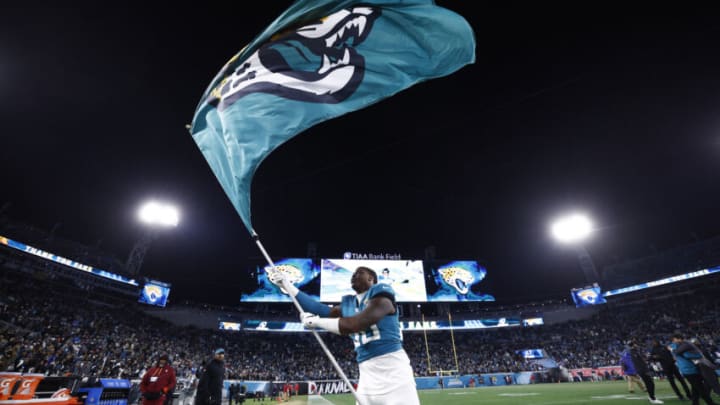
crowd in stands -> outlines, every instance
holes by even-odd
[[[41,281],[5,271],[0,274],[0,370],[45,373],[49,375],[89,375],[138,379],[161,354],[168,354],[179,377],[191,378],[210,357],[215,347],[225,347],[227,378],[249,380],[318,380],[339,378],[312,335],[308,333],[287,334],[260,332],[237,332],[178,327],[145,314],[139,304],[103,299],[101,294],[64,285],[60,282]],[[678,331],[698,339],[713,351],[718,351],[720,342],[720,295],[715,283],[692,293],[622,305],[606,305],[593,319],[550,325],[454,332],[452,340],[449,331],[428,332],[408,332],[404,333],[404,345],[417,376],[432,375],[434,371],[459,369],[461,373],[489,373],[540,370],[542,366],[519,357],[518,350],[541,348],[559,364],[569,369],[587,367],[616,366],[627,341],[633,338],[650,349],[650,339],[657,338],[667,343],[671,334]],[[358,377],[351,339],[324,333],[323,338],[345,372],[352,378]]]

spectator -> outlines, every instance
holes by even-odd
[[[709,405],[715,405],[710,396],[710,389],[704,382],[702,377],[693,361],[701,359],[703,355],[689,342],[685,341],[684,337],[680,334],[675,334],[672,338],[672,342],[669,349],[674,353],[678,368],[683,376],[690,382],[691,388],[691,399],[693,405],[699,405],[699,399],[701,398]]]
[[[637,385],[640,390],[644,392],[646,389],[640,377],[633,361],[629,346],[623,353],[620,361],[620,365],[625,375],[628,385],[628,390],[630,393],[634,393],[633,385]]]
[[[168,395],[172,396],[176,383],[176,377],[175,370],[169,364],[169,356],[163,353],[158,359],[156,365],[150,368],[143,376],[140,385],[140,390],[143,399],[142,401],[143,405],[163,405]]]
[[[644,357],[646,356],[641,352],[636,342],[632,341],[630,345],[630,358],[638,375],[643,381],[647,391],[650,403],[655,404],[662,404],[664,402],[656,398],[655,393],[655,385],[652,376],[650,376],[650,371]]]
[[[220,405],[222,400],[222,391],[225,372],[225,365],[224,361],[225,355],[225,349],[219,348],[214,351],[214,357],[207,365],[200,378],[197,391],[197,405]]]
[[[115,378],[141,379],[146,371],[148,359],[162,353],[169,353],[178,378],[193,378],[203,370],[206,348],[222,346],[234,355],[225,364],[228,379],[247,380],[318,380],[339,378],[312,336],[306,333],[289,334],[244,333],[180,327],[146,314],[139,306],[127,305],[127,297],[116,298],[90,290],[79,290],[52,280],[44,281],[7,271],[0,283],[0,363],[1,371],[38,372],[53,376],[69,374]],[[669,335],[646,332],[683,329],[701,338],[711,353],[717,352],[720,339],[720,299],[717,284],[706,283],[689,294],[674,295],[649,303],[645,300],[622,305],[622,312],[616,307],[604,307],[592,319],[526,328],[504,328],[455,332],[455,348],[459,354],[457,367],[447,332],[427,334],[427,346],[433,358],[429,369],[423,333],[404,332],[404,345],[417,376],[434,376],[433,369],[458,369],[469,374],[510,373],[516,371],[540,371],[538,363],[513,355],[518,350],[530,347],[542,347],[547,356],[569,370],[618,365],[626,335],[640,339],[671,340]],[[358,377],[351,344],[346,338],[325,335],[325,343],[352,380]],[[269,310],[265,316],[297,321],[289,310]],[[476,312],[453,314],[453,319],[479,319]],[[209,312],[208,306],[185,308],[204,315]],[[622,378],[612,369],[606,375],[607,379]]]
[[[660,363],[663,373],[667,379],[671,387],[680,400],[684,399],[677,386],[675,380],[679,382],[682,387],[687,398],[691,397],[690,391],[676,364],[672,354],[665,346],[661,345],[658,339],[654,339],[651,351],[651,358]]]

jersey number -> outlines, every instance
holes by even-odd
[[[353,340],[354,346],[357,347],[373,341],[378,340],[381,338],[379,330],[377,325],[371,325],[368,329],[363,332],[359,333],[352,334],[351,336]]]

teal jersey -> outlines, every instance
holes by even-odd
[[[363,332],[351,334],[350,336],[354,344],[357,356],[358,364],[366,360],[402,349],[402,336],[399,323],[397,309],[394,314],[388,314]],[[384,296],[390,299],[395,305],[395,293],[391,286],[387,284],[381,283],[372,286],[360,301],[356,295],[349,295],[343,296],[341,304],[342,317],[351,317],[364,310],[367,306],[367,304],[373,297]]]

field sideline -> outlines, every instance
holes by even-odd
[[[649,403],[645,393],[636,391],[633,395],[627,392],[627,383],[620,381],[599,382],[523,385],[436,390],[425,390],[419,391],[421,405],[468,405],[472,404],[493,405],[505,405],[516,404],[529,405],[584,404],[621,405]],[[355,405],[354,398],[348,394],[302,397],[295,398],[284,404],[293,405]],[[666,381],[656,381],[656,396],[667,404],[689,404],[689,401],[680,401],[675,395]],[[718,403],[718,396],[713,393],[713,398]]]

